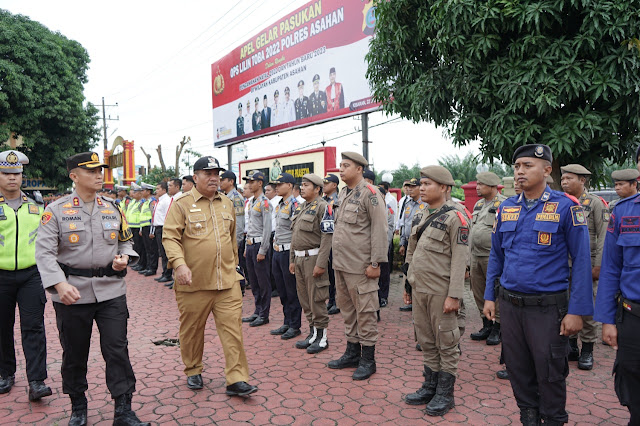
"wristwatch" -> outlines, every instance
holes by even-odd
[[[376,262],[372,262],[371,265],[373,268],[378,268],[379,266],[380,265]]]

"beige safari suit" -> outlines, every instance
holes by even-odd
[[[374,262],[379,263],[387,261],[388,244],[387,239],[387,211],[384,199],[377,188],[362,180],[349,192],[347,187],[342,189],[338,198],[338,205],[335,215],[335,227],[332,244],[333,254],[333,264],[336,280],[337,303],[340,308],[345,324],[345,332],[348,342],[361,344],[365,346],[374,346],[378,336],[376,312],[379,308],[378,294],[378,278],[370,279],[365,276],[365,269]]]
[[[421,346],[425,365],[437,372],[444,371],[456,376],[460,352],[458,346],[460,331],[456,312],[442,313],[446,297],[453,297],[461,301],[464,296],[464,277],[469,254],[468,242],[469,228],[463,224],[464,215],[454,209],[440,215],[442,207],[430,214],[425,214],[418,225],[412,228],[407,253],[407,258],[409,262],[408,279],[412,286],[413,318],[418,341]],[[428,218],[436,217],[426,228],[418,242],[416,234]]]
[[[326,302],[329,296],[328,262],[333,234],[321,232],[320,223],[328,204],[320,196],[310,203],[306,202],[295,210],[291,226],[293,232],[291,242],[290,263],[295,264],[295,273],[298,297],[306,318],[310,326],[320,329],[327,329],[329,323]],[[305,251],[320,248],[318,255],[307,256],[303,257],[295,256],[295,251]],[[317,278],[313,277],[313,270],[315,266],[325,270],[324,274]]]
[[[180,332],[181,352],[185,374],[189,376],[200,374],[203,368],[204,332],[209,313],[213,313],[217,331],[224,351],[226,384],[230,385],[240,381],[249,381],[248,365],[244,349],[241,324],[242,296],[239,283],[240,275],[235,271],[238,261],[236,235],[236,219],[233,202],[219,192],[211,202],[194,188],[174,200],[168,213],[163,230],[163,244],[171,267],[175,269],[186,264],[192,272],[192,284],[188,285],[175,284],[176,298],[180,314]]]

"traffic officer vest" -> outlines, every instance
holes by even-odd
[[[125,216],[130,227],[135,228],[140,228],[140,208],[139,210],[140,204],[140,200],[132,200],[127,208]]]
[[[0,248],[2,246],[0,258],[0,270],[18,270],[28,268],[36,264],[35,255],[35,242],[40,221],[43,212],[43,208],[27,198],[26,196],[22,195],[23,203],[20,207],[17,212],[5,203],[4,197],[0,196]]]
[[[144,227],[151,226],[152,219],[153,215],[151,208],[151,204],[153,199],[144,200],[141,207],[139,214],[139,218],[140,228]]]

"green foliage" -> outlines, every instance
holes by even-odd
[[[393,180],[390,185],[393,188],[402,188],[404,181],[413,178],[420,178],[420,165],[416,163],[411,168],[404,164],[400,164],[399,168],[395,170],[389,171],[384,170],[381,172],[375,172],[376,176],[376,183],[381,182],[382,180],[382,175],[387,172],[390,172],[393,176]]]
[[[182,162],[188,170],[188,174],[191,174],[191,170],[193,165],[197,160],[203,156],[202,154],[195,150],[191,148],[186,148],[183,153],[181,157]]]
[[[143,177],[142,181],[149,184],[153,185],[157,185],[159,183],[164,180],[167,181],[170,179],[178,177],[176,175],[175,169],[172,167],[167,168],[164,172],[159,166],[155,166]]]
[[[0,8],[0,140],[7,140],[11,131],[23,136],[24,144],[20,149],[26,153],[31,161],[25,172],[32,177],[42,177],[46,184],[63,187],[69,182],[64,159],[76,153],[90,150],[99,136],[96,121],[97,109],[90,103],[84,106],[83,84],[87,82],[86,72],[88,68],[89,57],[86,51],[78,42],[70,40],[59,33],[51,31],[41,24],[21,15],[13,15]]]
[[[509,165],[515,148],[527,143],[546,143],[554,152],[554,178],[559,179],[559,165],[577,162],[592,170],[600,171],[603,160],[608,159],[617,164],[624,162],[640,140],[640,43],[637,38],[640,25],[640,0],[485,0],[376,0],[376,33],[369,46],[367,74],[375,99],[383,103],[384,110],[418,122],[425,120],[447,128],[455,145],[462,146],[480,139],[483,159],[499,158]]]

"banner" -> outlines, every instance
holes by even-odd
[[[367,67],[365,57],[374,30],[375,18],[372,0],[317,0],[309,3],[268,27],[212,65],[212,100],[215,147],[221,147],[258,137],[379,109],[381,104],[373,102],[365,74]]]

